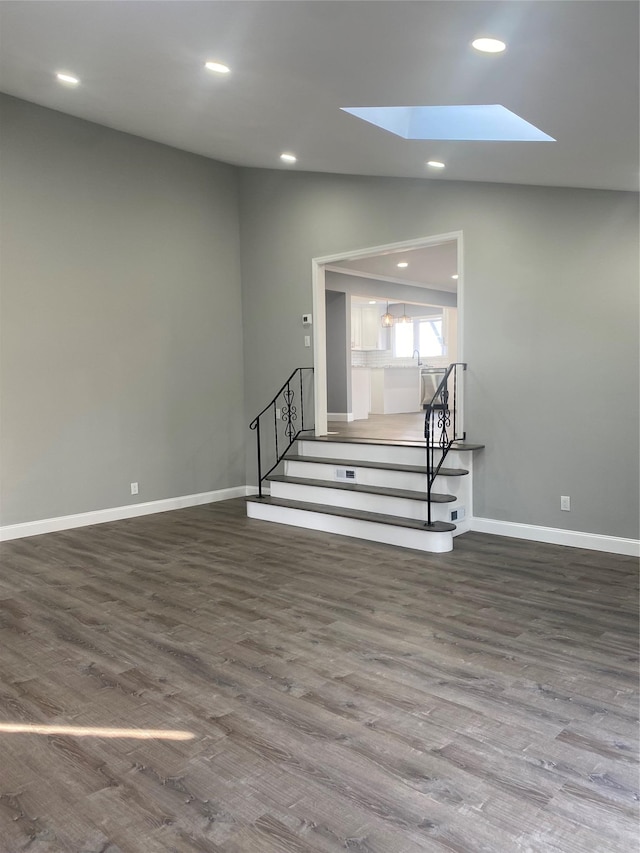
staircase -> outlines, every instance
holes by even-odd
[[[427,477],[425,465],[425,447],[387,441],[305,437],[297,439],[282,460],[281,472],[273,472],[265,478],[270,490],[269,496],[252,497],[247,500],[247,513],[249,517],[385,543],[428,552],[440,553],[452,550],[454,536],[466,530],[471,503],[472,453],[481,446],[462,443],[453,444],[446,459],[449,467],[440,467],[431,491],[432,522],[427,526]]]
[[[437,553],[452,551],[454,536],[468,529],[472,494],[472,455],[483,446],[466,443],[460,428],[460,390],[465,364],[453,363],[447,369],[430,402],[425,405],[425,440],[420,442],[363,439],[312,435],[313,426],[308,419],[312,396],[313,368],[297,368],[272,400],[250,424],[257,438],[258,495],[247,499],[247,513],[249,517]]]

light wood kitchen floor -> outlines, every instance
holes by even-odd
[[[244,501],[238,500],[5,543],[0,548],[0,848],[3,853],[215,853],[306,853],[344,851],[367,853],[513,853],[629,853],[637,848],[638,622],[637,559],[476,534],[461,535],[450,554],[432,555],[246,519]]]
[[[351,439],[380,439],[409,442],[415,442],[424,445],[424,425],[425,415],[424,411],[413,413],[405,413],[384,415],[370,414],[367,419],[357,420],[349,423],[332,421],[328,421],[328,430],[329,436]]]

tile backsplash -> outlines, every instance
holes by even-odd
[[[392,366],[395,367],[418,367],[417,357],[409,358],[394,358],[391,350],[372,350],[368,351],[356,350],[351,350],[351,363],[352,367],[358,367],[379,368]],[[430,366],[435,367],[448,366],[450,360],[446,357],[421,357],[422,366]]]

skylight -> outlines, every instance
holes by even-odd
[[[501,105],[426,106],[366,107],[341,108],[346,112],[405,139],[424,140],[518,141],[555,141],[553,138]]]

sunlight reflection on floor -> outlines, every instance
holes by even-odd
[[[0,723],[0,733],[17,733],[47,735],[67,735],[79,737],[126,738],[147,740],[154,739],[182,741],[192,739],[196,736],[192,732],[180,730],[129,729],[125,728],[91,727],[13,723]]]

